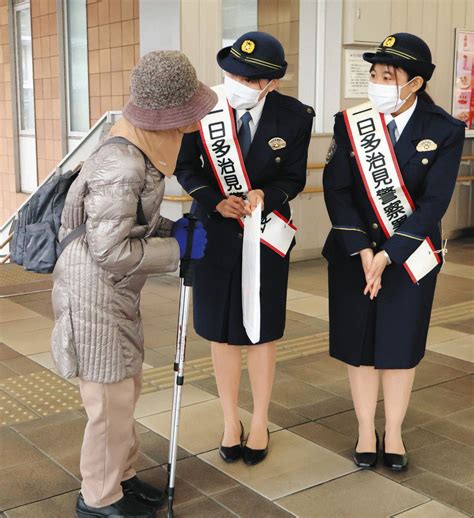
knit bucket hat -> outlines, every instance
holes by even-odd
[[[179,128],[198,121],[204,117],[217,104],[217,97],[213,90],[197,80],[196,72],[189,60],[181,51],[153,51],[142,57],[131,73],[130,86],[130,98],[123,111],[123,116],[136,127],[147,130],[159,131]]]

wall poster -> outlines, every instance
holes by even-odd
[[[460,29],[456,29],[454,69],[453,101],[452,112],[454,117],[461,120],[466,123],[468,129],[472,131],[471,135],[474,136],[474,31]]]

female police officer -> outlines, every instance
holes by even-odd
[[[265,458],[268,445],[267,418],[275,367],[275,340],[281,338],[284,331],[289,258],[288,247],[279,249],[279,243],[261,246],[261,332],[258,344],[253,345],[246,333],[243,323],[241,286],[242,278],[242,230],[239,219],[260,203],[264,209],[265,226],[272,217],[290,219],[289,202],[305,187],[307,152],[310,137],[314,111],[293,98],[279,94],[275,90],[287,67],[282,46],[273,36],[260,32],[251,32],[241,36],[231,47],[227,47],[218,52],[217,61],[225,73],[224,87],[218,86],[220,102],[210,115],[202,121],[201,132],[185,136],[175,172],[179,182],[194,199],[193,211],[207,226],[208,246],[205,258],[196,265],[194,284],[194,323],[197,334],[211,341],[212,355],[219,394],[224,414],[225,428],[220,453],[225,461],[232,462],[243,456],[246,464],[256,464]],[[238,415],[238,394],[241,371],[241,346],[252,345],[248,349],[248,366],[254,401],[254,412],[246,447],[242,448],[243,432]],[[250,204],[245,204],[241,194],[246,195]]]
[[[424,89],[434,70],[429,49],[425,42],[412,34],[400,33],[386,38],[374,53],[364,53],[364,59],[372,64],[368,92],[371,102],[336,115],[333,140],[324,172],[325,201],[333,225],[323,251],[329,265],[330,351],[332,356],[347,363],[352,395],[359,426],[359,436],[353,459],[359,467],[373,467],[377,461],[378,439],[374,423],[380,375],[383,384],[385,410],[384,463],[395,471],[405,469],[408,461],[401,435],[401,428],[408,405],[416,367],[424,353],[437,275],[441,266],[441,240],[440,221],[450,202],[458,171],[465,132],[464,125],[436,106]]]

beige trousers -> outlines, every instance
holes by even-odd
[[[142,379],[142,372],[133,377],[117,383],[104,384],[80,380],[80,392],[88,418],[88,422],[85,429],[81,453],[80,468],[82,479],[82,485],[81,492],[87,505],[99,508],[113,504],[123,497],[121,482],[132,478],[136,473],[133,466],[138,457],[139,445],[134,423],[134,416],[135,406],[141,391]]]

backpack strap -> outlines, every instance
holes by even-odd
[[[66,247],[74,240],[78,238],[86,233],[86,224],[82,222],[82,224],[75,228],[62,240],[58,244],[57,257],[59,257]]]
[[[113,137],[104,142],[101,147],[111,144],[118,143],[130,145],[136,148],[142,154],[146,163],[147,157],[143,151],[127,139],[123,137],[117,136],[118,137]],[[145,216],[144,210],[142,204],[141,197],[139,196],[138,204],[137,209],[137,221],[139,225],[147,225],[148,222]]]
[[[58,243],[58,247],[57,256],[58,258],[68,245],[73,241],[86,233],[86,224],[83,223],[72,230],[63,240]],[[140,151],[146,162],[147,158],[143,151],[132,143],[123,137],[112,137],[103,143],[100,147],[115,143],[120,143],[134,146],[134,147]],[[144,211],[141,199],[139,195],[137,210],[137,221],[139,225],[147,225],[148,223]]]

